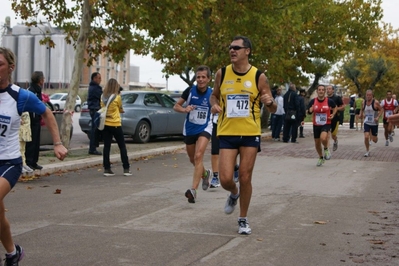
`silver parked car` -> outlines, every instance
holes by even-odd
[[[53,106],[55,111],[64,110],[66,102],[67,96],[68,98],[68,93],[55,93],[49,96],[50,101]],[[77,95],[77,96],[74,109],[76,112],[80,112],[81,108],[81,99],[79,95]]]
[[[182,135],[183,127],[186,116],[186,114],[176,112],[172,109],[176,102],[173,98],[166,94],[161,92],[141,91],[122,91],[121,95],[123,106],[125,112],[121,114],[122,120],[122,127],[124,134],[132,137],[135,142],[140,143],[146,143],[152,138],[160,136],[165,136]],[[82,107],[79,123],[81,130],[90,136],[91,122],[91,118],[86,103]]]

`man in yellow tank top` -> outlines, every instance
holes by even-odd
[[[238,199],[240,199],[240,214],[238,220],[238,234],[251,234],[251,229],[248,222],[247,214],[252,193],[252,186],[251,182],[253,170],[257,154],[260,149],[261,128],[260,115],[262,102],[272,114],[276,111],[276,105],[273,99],[266,76],[260,71],[249,63],[249,57],[252,51],[252,45],[249,39],[243,36],[236,36],[231,43],[229,47],[229,53],[231,64],[224,68],[218,70],[215,77],[214,91],[211,97],[212,113],[219,113],[218,126],[217,134],[220,142],[219,165],[219,176],[222,187],[230,192],[224,210],[227,215],[233,212]],[[239,181],[239,188],[233,180],[233,171],[238,154],[240,154]]]

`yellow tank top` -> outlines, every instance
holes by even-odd
[[[232,65],[228,65],[225,70],[225,74],[222,78],[222,82],[220,88],[220,106],[223,110],[219,115],[217,133],[218,136],[254,136],[261,135],[260,106],[260,94],[257,85],[257,76],[258,69],[252,66],[248,72],[244,74],[238,74],[233,71]]]

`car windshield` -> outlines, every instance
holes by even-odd
[[[131,93],[127,94],[123,94],[121,95],[122,103],[132,104],[135,103],[136,100],[138,96],[138,94],[134,93]]]
[[[54,94],[49,97],[49,98],[53,100],[57,100],[64,96],[64,94]]]

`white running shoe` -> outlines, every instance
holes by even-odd
[[[23,165],[22,170],[23,173],[30,173],[35,171],[28,166],[27,165]]]
[[[364,157],[369,157],[370,156],[370,152],[368,150],[364,155]]]
[[[388,138],[389,136],[389,141],[392,142],[393,142],[393,137],[392,133],[390,134],[389,134]]]
[[[249,226],[248,220],[246,219],[240,218],[242,219],[238,219],[238,233],[244,235],[250,235],[251,233],[251,228]]]
[[[389,142],[390,141],[386,140],[385,146],[389,146]]]

